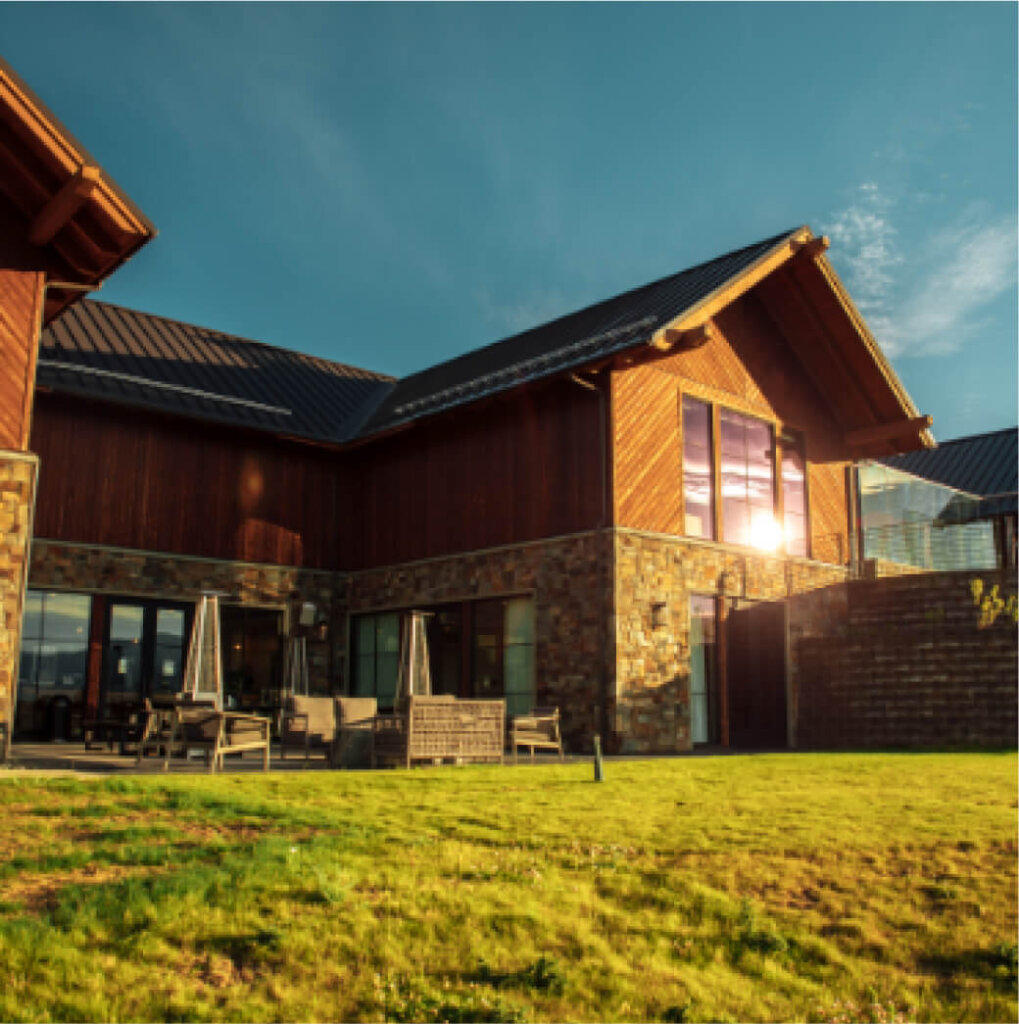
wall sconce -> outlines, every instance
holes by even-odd
[[[651,604],[651,622],[653,630],[663,628],[666,624],[666,602],[662,601],[658,601]]]
[[[319,642],[325,642],[328,637],[328,623],[325,617],[321,617],[316,623],[314,629],[315,639]]]

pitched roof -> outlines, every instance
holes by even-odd
[[[1019,487],[1019,428],[1010,428],[941,442],[937,447],[879,459],[883,464],[985,499],[980,505],[980,514],[989,516],[1016,512]]]
[[[334,444],[365,437],[398,425],[511,388],[523,382],[567,372],[646,341],[658,329],[696,305],[787,240],[793,232],[788,231],[398,380],[387,376],[108,303],[84,299],[44,330],[36,380],[43,387]]]
[[[348,422],[357,421],[360,408],[378,391],[389,391],[392,379],[383,375],[196,326],[94,300],[82,300],[43,331],[36,380],[40,387],[314,440],[340,442],[349,434]]]
[[[658,329],[692,308],[792,236],[793,229],[630,291],[400,379],[363,426],[360,436],[379,432],[420,417],[461,405],[529,381],[576,369],[646,341]]]

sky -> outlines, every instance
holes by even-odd
[[[996,429],[1017,423],[1017,6],[1013,4],[180,4],[30,4],[0,3],[0,52],[156,225],[160,235],[106,283],[97,298],[400,376],[803,223],[832,238],[829,257],[921,412],[931,413],[939,440]]]

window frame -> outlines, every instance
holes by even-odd
[[[785,425],[776,419],[722,402],[697,391],[680,389],[679,397],[681,487],[680,492],[680,518],[683,538],[722,544],[763,554],[778,554],[793,558],[812,558],[810,475],[805,436],[802,431]],[[722,490],[721,420],[723,412],[765,425],[771,432],[771,485],[772,513],[780,532],[780,543],[774,550],[725,539],[725,520]],[[684,404],[687,399],[707,407],[709,416],[712,493],[711,497],[712,537],[688,533],[686,529],[686,438]],[[792,449],[800,456],[803,466],[804,553],[790,552],[786,537],[785,482],[783,476],[783,452]]]

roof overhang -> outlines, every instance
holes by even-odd
[[[889,455],[935,445],[930,430],[932,418],[919,413],[827,258],[828,241],[805,226],[792,233],[749,266],[654,333],[647,344],[658,352],[680,351],[707,343],[713,332],[712,317],[754,289],[842,428],[846,446],[853,458]]]
[[[97,286],[156,234],[155,227],[8,65],[0,59],[0,187],[25,222],[25,241],[39,251],[48,279],[44,321],[49,322],[80,296]]]

